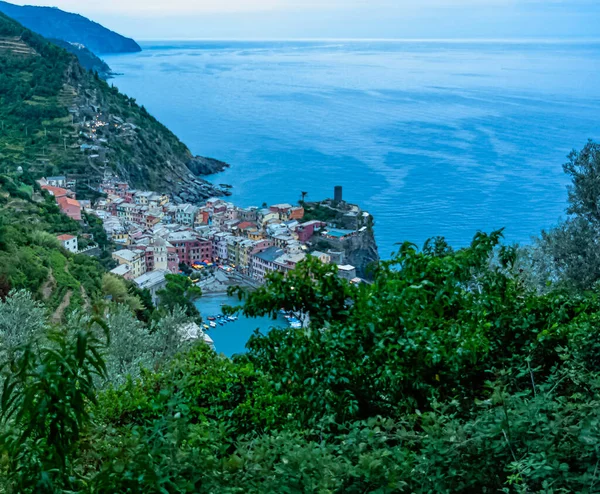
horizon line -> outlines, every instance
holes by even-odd
[[[579,37],[570,36],[566,37],[542,37],[484,38],[473,37],[469,38],[274,38],[256,38],[210,37],[165,37],[135,38],[136,41],[147,42],[172,42],[211,41],[248,42],[252,41],[257,42],[281,42],[286,41],[290,42],[294,41],[299,42],[436,42],[459,43],[477,42],[484,43],[513,42],[511,43],[536,42],[544,42],[548,43],[559,42],[577,42],[600,43],[600,38]]]

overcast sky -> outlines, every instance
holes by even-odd
[[[55,6],[68,11],[80,13],[121,33],[139,39],[239,38],[248,39],[293,38],[474,38],[575,37],[600,38],[600,0],[167,0],[52,0],[10,0],[14,3]]]

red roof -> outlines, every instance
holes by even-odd
[[[57,198],[67,195],[69,191],[63,188],[48,185],[44,185],[43,184],[42,189],[46,190],[51,193],[51,194]]]
[[[80,208],[81,206],[79,202],[79,201],[76,200],[71,198],[65,197],[60,197],[59,200],[60,198],[59,204],[64,204],[70,206],[75,206]]]
[[[67,241],[76,238],[75,236],[67,234],[61,234],[63,235],[58,235],[57,238],[58,239],[61,241]]]
[[[66,197],[61,197],[57,199],[57,203],[63,212],[73,219],[79,221],[81,220],[81,208],[80,204],[77,200]]]
[[[237,225],[240,230],[243,230],[252,227],[256,227],[256,225],[254,223],[245,221],[247,222],[241,222],[241,223]]]

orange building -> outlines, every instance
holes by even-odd
[[[71,218],[77,221],[81,221],[82,218],[81,213],[81,204],[77,200],[64,196],[57,198],[57,202],[62,212]]]

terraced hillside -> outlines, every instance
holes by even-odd
[[[0,56],[7,56],[11,55],[16,56],[26,56],[24,57],[34,56],[38,55],[36,51],[18,36],[4,36],[0,38]]]
[[[74,56],[21,26],[11,19],[0,13],[0,37],[3,41],[0,50],[0,171],[9,172],[21,167],[36,175],[70,174],[86,180],[92,187],[106,169],[112,169],[136,187],[182,194],[192,201],[226,192],[193,175],[205,169],[218,169],[227,165],[210,159],[211,167],[201,166],[206,160],[192,155],[187,147],[172,133],[132,99],[122,94],[97,76],[83,69]]]

